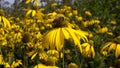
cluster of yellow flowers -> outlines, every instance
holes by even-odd
[[[87,30],[86,31],[82,30],[90,26],[96,26],[98,27],[96,28],[93,27],[93,31],[97,34],[102,33],[100,34],[104,34],[106,33],[110,35],[113,35],[109,28],[106,26],[103,27],[99,24],[102,22],[98,19],[91,19],[92,18],[92,14],[90,11],[86,10],[84,14],[87,16],[84,17],[79,13],[77,9],[72,10],[71,6],[69,6],[65,5],[51,12],[47,13],[43,13],[43,12],[48,9],[38,7],[40,3],[39,2],[38,0],[25,0],[25,4],[33,3],[32,7],[29,9],[27,9],[26,13],[23,19],[19,17],[15,18],[8,18],[7,16],[5,17],[3,10],[0,10],[0,64],[3,65],[1,64],[5,65],[6,68],[8,67],[15,68],[19,66],[25,66],[24,64],[30,57],[30,60],[34,62],[37,60],[35,60],[37,57],[38,63],[33,64],[33,68],[59,68],[57,65],[58,61],[60,62],[61,58],[64,61],[65,54],[70,54],[71,52],[71,50],[69,48],[65,49],[65,46],[66,40],[70,42],[74,47],[79,49],[79,53],[83,56],[87,58],[94,58],[96,54],[95,51],[94,47],[93,34],[91,31]],[[100,52],[104,55],[106,55],[112,51],[113,50],[115,50],[115,57],[118,58],[120,54],[120,44],[117,40],[117,43],[112,41],[113,42],[107,42],[102,48]],[[68,68],[79,68],[77,64],[73,62],[72,62],[67,65]],[[116,23],[116,21],[114,20],[110,22],[110,24],[115,25]],[[56,7],[57,5],[56,1],[55,3],[51,4],[52,7]],[[11,48],[10,51],[6,50],[6,52],[4,47],[9,47]],[[10,61],[13,56],[15,60]],[[67,57],[71,59],[72,58],[70,55]],[[4,55],[4,50],[6,54]],[[7,57],[3,57],[3,55],[6,56]],[[39,60],[41,61],[43,62],[39,62]],[[86,17],[88,17],[89,17],[89,19],[87,18]],[[17,55],[17,58],[14,57],[16,57]],[[21,58],[22,55],[22,60]],[[7,59],[2,59],[5,58]],[[26,57],[27,55],[27,59]]]

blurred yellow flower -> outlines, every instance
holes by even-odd
[[[81,16],[77,16],[75,17],[77,21],[82,21],[83,19],[83,17]]]
[[[57,58],[59,58],[59,52],[56,50],[48,50],[47,53],[48,55],[53,56]]]
[[[0,54],[0,63],[1,65],[4,64],[3,56]]]
[[[71,17],[73,14],[72,13],[68,13],[68,17]]]
[[[64,51],[66,52],[64,53],[69,54],[70,53],[70,49],[68,49]]]
[[[89,16],[93,16],[92,15],[90,11],[85,11],[85,14]]]
[[[9,28],[11,26],[10,23],[4,16],[0,16],[0,23],[3,23],[4,27],[8,27]]]
[[[117,59],[120,55],[120,44],[118,44],[114,42],[108,42],[104,44],[100,52],[104,55],[106,55],[112,51],[113,50],[115,50],[115,56]]]
[[[68,64],[68,67],[66,68],[79,68],[77,64],[70,62],[72,63]]]
[[[40,0],[25,0],[25,4],[28,4],[32,2],[33,3],[37,6],[41,5],[42,4],[38,1]]]
[[[55,2],[51,4],[51,7],[56,7],[58,5],[57,2]]]
[[[31,9],[27,11],[26,16],[27,18],[29,16],[34,17],[36,14],[36,10],[31,10]]]
[[[44,60],[47,61],[48,57],[47,53],[45,52],[41,52],[43,53],[39,53],[40,58],[39,56],[39,58]]]
[[[37,64],[39,65],[36,65],[32,68],[58,68],[60,67],[54,66],[48,66],[41,64]]]
[[[100,28],[95,32],[99,33],[104,33],[108,32],[108,27],[104,26],[105,27]]]
[[[13,68],[15,68],[19,66],[20,65],[22,65],[22,60],[17,60],[13,62],[11,66]]]
[[[51,66],[55,66],[57,61],[58,61],[58,58],[57,58],[53,56],[49,56],[47,60],[43,62],[46,64],[44,65]]]
[[[114,25],[118,23],[114,20],[113,20],[109,23]]]
[[[1,8],[0,11],[0,16],[4,16],[4,12]]]
[[[90,43],[85,43],[81,44],[82,49],[83,51],[82,50],[82,55],[86,57],[90,57],[94,58],[95,54],[94,48],[93,45],[94,47],[93,42],[88,42]]]
[[[78,14],[78,11],[77,10],[73,10],[73,14],[76,15]]]

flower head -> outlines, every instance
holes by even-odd
[[[53,28],[55,28],[45,33],[43,37],[43,46],[47,48],[51,47],[49,48],[52,49],[58,49],[56,50],[61,51],[62,47],[63,49],[64,41],[65,39],[69,40],[73,40],[70,42],[72,42],[76,45],[80,45],[80,39],[84,39],[82,40],[87,41],[87,37],[85,35],[87,34],[83,31],[79,30],[75,30],[71,28],[67,27],[67,23],[64,23],[64,17],[60,17],[62,16],[55,18],[53,22]]]

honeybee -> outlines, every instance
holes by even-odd
[[[64,17],[62,16],[59,16],[55,17],[55,18],[53,22],[53,27],[55,28],[64,26],[63,25]]]

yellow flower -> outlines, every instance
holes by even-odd
[[[26,16],[27,18],[29,15],[33,17],[36,15],[36,10],[31,10],[31,9],[27,11]]]
[[[6,37],[4,37],[0,35],[1,39],[0,37],[0,44],[4,46],[8,44],[7,43]]]
[[[81,16],[76,16],[76,20],[78,21],[82,21],[83,19],[83,17]]]
[[[4,27],[10,27],[11,26],[9,21],[3,16],[0,16],[0,23],[3,23]]]
[[[117,59],[120,55],[120,44],[117,44],[115,52],[115,56]]]
[[[69,65],[68,63],[68,68],[78,68],[78,65],[74,63],[70,63]]]
[[[4,12],[1,8],[0,11],[0,16],[4,16]]]
[[[111,50],[115,50],[116,46],[116,43],[112,42],[108,42],[104,44],[101,50],[102,53],[102,51],[106,51],[110,52]]]
[[[118,36],[115,38],[110,42],[105,43],[102,48],[100,52],[102,53],[106,52],[109,53],[113,50],[115,50],[115,56],[117,59],[120,55],[120,44],[119,39],[120,41],[120,36]]]
[[[20,65],[22,65],[22,60],[17,60],[13,62],[11,66],[13,68],[15,68],[19,66]]]
[[[93,16],[92,15],[90,11],[85,11],[85,14],[89,16]]]
[[[69,54],[70,53],[70,49],[68,49],[64,51],[66,52],[64,53]]]
[[[32,68],[59,68],[56,66],[47,66],[43,64],[39,64],[37,65],[36,65]]]
[[[47,53],[48,54],[51,56],[53,56],[57,58],[59,58],[59,52],[56,50],[48,50]]]
[[[52,56],[48,57],[48,58],[45,62],[44,60],[45,65],[51,66],[55,66],[56,63],[58,59],[56,58],[57,57]]]
[[[89,21],[85,21],[81,23],[84,25],[82,26],[87,27],[89,25]]]
[[[32,2],[33,4],[33,1],[35,5],[38,6],[42,3],[39,2],[39,0],[25,0],[25,4],[28,4]]]
[[[39,54],[40,57],[39,58],[44,60],[47,61],[48,57],[48,55],[44,52],[40,53]]]
[[[99,33],[104,33],[108,32],[108,26],[107,28],[106,26],[101,28],[96,32]]]
[[[59,17],[61,18],[59,20],[59,18],[54,20],[53,23],[53,27],[55,28],[45,33],[43,37],[43,45],[45,48],[49,48],[50,46],[50,49],[58,49],[56,50],[61,51],[62,47],[63,49],[64,41],[65,39],[70,40],[72,40],[75,45],[80,45],[80,39],[84,39],[82,40],[87,41],[87,37],[85,35],[87,34],[83,31],[79,30],[75,30],[71,28],[68,28],[64,22],[63,24],[64,18]],[[81,48],[80,50],[82,51]]]
[[[51,7],[56,7],[57,5],[57,3],[55,2],[51,4]]]
[[[90,57],[94,58],[95,54],[94,47],[93,46],[93,42],[91,41],[88,42],[90,43],[85,43],[81,44],[82,48],[83,52],[82,50],[82,55],[86,57]]]
[[[114,20],[113,20],[109,23],[114,25],[118,23]]]
[[[73,10],[73,14],[76,15],[78,14],[78,11],[77,10]]]
[[[3,64],[4,62],[3,57],[0,53],[0,64]]]
[[[70,13],[68,13],[68,16],[71,17],[73,15],[70,11]]]

